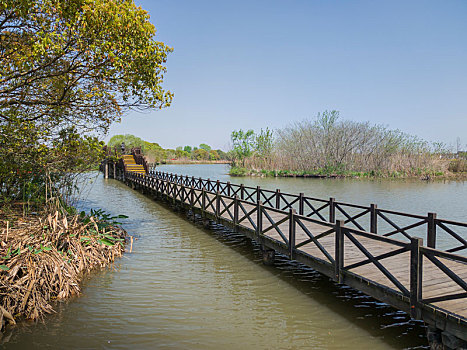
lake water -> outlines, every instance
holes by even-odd
[[[327,278],[312,270],[280,258],[274,267],[263,266],[258,247],[246,238],[215,225],[208,230],[187,220],[184,214],[174,212],[166,205],[151,199],[114,180],[104,180],[100,174],[82,193],[84,197],[79,204],[83,209],[102,208],[112,214],[125,214],[130,217],[122,225],[135,239],[132,253],[128,253],[114,264],[113,268],[97,272],[85,281],[82,296],[57,306],[57,313],[46,317],[44,323],[21,324],[8,335],[3,347],[10,349],[61,349],[68,348],[91,349],[394,349],[423,348],[427,346],[422,324],[410,320],[405,314],[349,288],[339,287]],[[465,221],[467,186],[463,182],[431,183],[412,181],[384,181],[248,178],[229,178],[225,165],[166,165],[159,170],[251,185],[326,198],[330,197],[358,204],[378,203],[379,207],[422,214],[434,210],[442,217]]]

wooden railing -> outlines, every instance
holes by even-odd
[[[283,210],[295,209],[299,215],[316,218],[322,221],[333,223],[338,219],[342,219],[344,223],[362,231],[370,232],[387,237],[395,237],[409,242],[412,237],[419,236],[423,237],[427,247],[441,249],[452,253],[462,251],[467,254],[467,223],[448,220],[438,219],[435,213],[429,213],[425,216],[378,208],[376,204],[365,206],[338,201],[334,198],[324,199],[305,196],[302,192],[298,195],[283,193],[278,189],[274,191],[262,189],[258,186],[251,187],[206,179],[177,175],[155,171],[150,171],[150,176],[200,190],[204,188],[208,192],[218,193],[231,197],[237,196],[242,200],[257,202],[262,201],[263,205],[272,208]],[[442,237],[443,247],[438,243]]]
[[[238,231],[244,232],[261,244],[266,245],[327,275],[337,282],[346,284],[409,313],[413,318],[422,319],[438,328],[438,320],[456,336],[467,341],[467,319],[464,306],[467,295],[467,258],[454,253],[467,248],[464,234],[456,232],[455,228],[467,228],[466,223],[437,219],[435,213],[422,216],[381,209],[372,204],[368,207],[341,202],[334,199],[323,199],[291,194],[223,182],[152,171],[147,175],[127,172],[123,178],[127,183],[166,198],[206,217],[216,220]],[[437,228],[454,239],[455,246],[444,250],[434,249],[440,234]],[[423,239],[414,236],[411,230],[425,225],[429,246],[423,246]],[[409,224],[396,222],[399,217],[408,218],[415,221]],[[379,225],[380,221],[386,222],[392,229],[383,231]],[[366,216],[367,224],[356,221]],[[376,274],[384,277],[377,279]]]
[[[446,260],[452,264],[458,264],[465,274],[467,267],[467,258],[453,253],[461,249],[455,248],[444,251],[422,246],[423,240],[411,235],[406,231],[421,225],[427,225],[429,233],[434,231],[435,237],[429,235],[429,244],[436,245],[436,227],[440,227],[462,244],[462,249],[466,247],[465,239],[447,226],[466,227],[465,223],[437,219],[435,215],[421,216],[379,209],[374,205],[367,207],[340,202],[332,198],[327,200],[283,193],[279,191],[263,190],[259,187],[250,187],[217,181],[158,172],[152,172],[147,175],[128,173],[124,176],[127,180],[144,188],[155,191],[173,201],[177,201],[192,208],[199,208],[202,213],[208,213],[214,217],[232,225],[235,229],[242,228],[250,230],[259,242],[265,238],[274,242],[281,252],[294,259],[297,255],[310,256],[304,249],[310,246],[316,247],[324,258],[311,257],[324,267],[320,270],[326,272],[339,283],[345,283],[351,276],[374,283],[369,277],[354,270],[369,265],[373,267],[370,271],[380,271],[393,286],[377,284],[379,288],[400,295],[408,304],[406,311],[416,318],[420,318],[422,305],[457,299],[467,298],[467,284],[462,277],[446,264]],[[436,276],[444,275],[464,292],[447,293],[434,297],[423,298],[423,280],[431,276],[423,276],[423,264],[424,258],[436,267]],[[409,254],[408,284],[406,275],[402,278],[392,271],[393,267],[387,267],[381,260],[404,255]],[[345,258],[345,249],[355,248],[365,256],[358,261],[347,262]],[[416,223],[404,226],[396,224],[388,215],[402,216],[417,219]],[[395,230],[378,234],[377,218],[382,218],[393,226]],[[374,241],[392,248],[377,255],[370,252],[369,245],[374,246]],[[369,227],[375,232],[366,231],[356,220],[365,215],[370,215]],[[306,239],[297,244],[296,235],[297,229],[306,235]],[[309,224],[316,224],[323,228],[318,234],[309,229]],[[346,211],[348,207],[359,209],[360,213],[350,214]],[[401,233],[404,240],[392,238],[397,233]],[[338,212],[346,219],[335,219]],[[330,235],[334,235],[332,245],[329,244]],[[322,214],[324,208],[328,209],[327,215]],[[358,227],[351,227],[346,224],[352,224]],[[381,297],[382,301],[392,302]]]

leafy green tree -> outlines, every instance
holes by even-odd
[[[106,133],[111,123],[118,120],[130,109],[163,108],[171,105],[173,94],[162,88],[166,60],[171,48],[154,39],[155,28],[149,21],[149,15],[131,0],[1,0],[0,6],[0,193],[12,197],[24,196],[25,188],[32,183],[43,184],[54,177],[53,185],[59,186],[75,172],[94,165],[102,155],[101,146],[93,135]]]
[[[126,134],[124,135],[115,135],[109,140],[108,145],[108,146],[112,148],[115,147],[119,150],[122,143],[124,143],[126,148],[129,150],[130,149],[136,147],[141,147],[144,151],[145,147],[145,141],[138,137],[130,134]]]
[[[229,158],[228,153],[225,152],[219,149],[216,150],[216,151],[219,156],[219,159],[224,160],[228,160]]]
[[[185,146],[183,150],[189,154],[193,153],[192,152],[192,147],[187,145],[188,146]]]
[[[200,144],[199,147],[200,149],[204,149],[205,151],[209,153],[211,151],[211,147],[208,145],[204,143]]]
[[[166,151],[166,159],[171,160],[175,159],[176,157],[176,150],[172,149],[168,149],[164,150]]]
[[[231,139],[233,146],[233,156],[235,157],[234,161],[240,160],[242,162],[242,166],[244,166],[244,160],[251,155],[254,147],[255,137],[254,131],[251,129],[245,132],[241,129],[237,131],[234,130],[231,135]]]
[[[181,146],[179,150],[177,146],[176,152],[175,150],[176,158],[180,159],[181,158],[186,158],[190,155],[188,153],[181,149]]]
[[[71,124],[84,130],[107,130],[111,122],[116,121],[130,108],[161,108],[171,105],[172,94],[163,90],[161,86],[167,55],[172,49],[154,40],[155,28],[150,22],[147,12],[136,6],[133,1],[123,0],[2,0],[0,4],[0,27],[2,43],[0,53],[0,119],[1,123],[32,121],[37,125],[47,125],[48,129],[60,128]]]
[[[220,158],[220,157],[217,151],[215,150],[211,150],[209,153],[209,159],[213,161],[219,160]]]
[[[273,132],[267,128],[265,130],[261,129],[260,133],[255,135],[255,145],[254,143],[255,151],[255,155],[256,155],[262,158],[266,158],[270,156],[272,152],[274,145]]]
[[[193,152],[193,155],[194,159],[199,160],[207,160],[209,158],[209,154],[205,149],[199,148]]]

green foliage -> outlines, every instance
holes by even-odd
[[[256,135],[255,134],[254,150],[256,155],[263,158],[266,158],[270,156],[272,152],[274,146],[273,139],[273,132],[267,128],[265,130],[261,129],[260,133]]]
[[[25,121],[33,121],[37,124],[47,124],[49,128],[60,128],[65,123],[71,122],[87,130],[107,130],[111,122],[118,121],[127,108],[162,108],[170,105],[173,95],[161,88],[167,55],[172,49],[154,40],[155,28],[150,22],[147,12],[136,6],[133,1],[123,0],[108,1],[104,0],[71,0],[67,1],[45,0],[5,0],[0,3],[0,27],[2,39],[0,74],[0,117],[4,122],[18,117]]]
[[[220,158],[220,157],[217,151],[215,150],[211,150],[209,153],[209,159],[213,161],[219,160]]]
[[[0,8],[0,201],[20,199],[42,202],[51,197],[69,193],[74,187],[74,174],[91,169],[99,162],[103,155],[102,145],[95,136],[98,132],[106,133],[111,123],[120,120],[121,116],[131,108],[164,108],[171,104],[172,94],[162,88],[167,54],[173,50],[161,42],[154,41],[155,28],[149,21],[149,15],[131,0],[71,0],[67,1],[45,0],[1,0]]]
[[[176,148],[175,154],[176,158],[187,158],[191,155],[189,153],[181,149]]]
[[[244,176],[249,174],[249,170],[245,168],[233,166],[233,167],[230,168],[229,174],[233,176]]]
[[[115,135],[110,139],[108,143],[108,147],[116,147],[119,152],[122,141],[125,145],[125,148],[128,150],[135,147],[140,147],[145,155],[153,162],[159,162],[164,159],[166,159],[167,154],[165,150],[157,143],[153,143],[145,141],[138,137],[130,134],[123,135]]]
[[[94,227],[88,229],[87,233],[91,235],[97,235],[99,244],[100,243],[108,246],[112,246],[118,243],[122,244],[124,239],[115,237],[111,235],[105,233],[107,228],[112,227],[116,225],[121,225],[120,219],[127,219],[128,216],[120,214],[121,215],[112,216],[101,209],[91,209],[90,216],[87,216],[84,211],[80,213],[81,221],[85,224],[91,223],[91,219],[96,225],[98,230],[96,231]],[[89,244],[90,239],[84,236],[81,239],[82,244],[85,245]]]
[[[193,153],[192,152],[192,147],[187,145],[188,146],[184,146],[183,150],[189,154]]]
[[[211,151],[211,147],[208,145],[204,143],[203,143],[199,145],[199,149],[202,149],[209,153]]]
[[[205,149],[199,148],[193,152],[193,158],[197,160],[208,160],[209,158],[209,154]]]
[[[240,160],[244,166],[244,159],[252,155],[253,147],[254,147],[255,135],[253,130],[249,130],[245,132],[241,129],[237,131],[235,129],[231,135],[231,139],[233,147],[233,156],[236,158],[233,160]]]

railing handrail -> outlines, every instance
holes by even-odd
[[[383,218],[386,223],[394,229],[391,234],[400,233],[410,240],[411,236],[404,231],[422,225],[427,225],[427,247],[436,248],[436,228],[441,224],[463,227],[467,227],[467,222],[460,222],[436,218],[436,214],[430,213],[426,216],[379,208],[374,204],[366,206],[349,203],[341,201],[337,201],[333,198],[325,199],[287,193],[276,190],[262,189],[259,187],[246,186],[242,184],[233,184],[229,182],[225,182],[186,175],[179,175],[165,172],[155,171],[150,171],[147,176],[155,176],[179,184],[188,184],[200,190],[204,187],[208,190],[216,188],[222,188],[221,192],[238,193],[241,200],[247,199],[257,204],[258,199],[268,198],[267,194],[279,197],[279,201],[285,201],[284,208],[271,205],[272,197],[263,204],[268,207],[276,209],[284,210],[292,208],[291,203],[298,203],[300,210],[299,215],[304,215],[304,209],[305,205],[312,211],[311,216],[316,214],[325,209],[329,210],[328,222],[334,223],[336,219],[336,209],[340,210],[346,217],[346,223],[350,222],[355,225],[356,221],[352,216],[344,211],[342,207],[349,207],[364,210],[366,214],[373,216],[370,221],[377,222],[378,217]],[[425,221],[404,227],[400,227],[387,218],[384,214],[406,217]],[[448,250],[449,251],[457,251],[467,249],[467,239],[462,238],[460,234],[453,233],[441,226],[443,234],[450,236],[462,245]],[[326,203],[328,204],[317,209],[310,206],[310,201],[315,202]],[[377,233],[376,225],[369,224],[375,228],[374,230],[367,230],[373,233]],[[289,203],[285,196],[292,197]],[[366,231],[361,228],[357,226],[357,230]],[[430,219],[432,223],[430,226]]]

